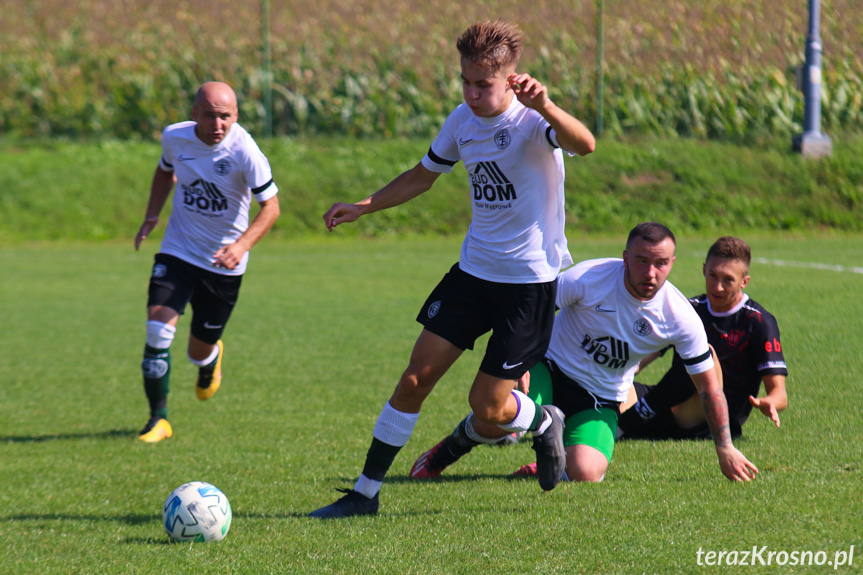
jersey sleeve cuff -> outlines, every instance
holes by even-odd
[[[688,374],[693,375],[703,373],[713,368],[715,366],[712,354],[709,350],[705,354],[689,359],[683,359],[684,366]]]
[[[163,154],[160,158],[159,164],[159,168],[164,171],[169,172],[173,172],[174,168],[172,164],[168,163],[165,158]]]
[[[457,161],[449,160],[442,158],[436,154],[434,152],[430,147],[427,155],[423,157],[422,162],[423,166],[425,167],[430,171],[437,173],[450,173],[457,162]]]
[[[278,188],[272,180],[261,187],[253,189],[252,191],[254,199],[258,202],[263,202],[273,197],[278,193]]]

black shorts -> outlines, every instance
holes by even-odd
[[[555,362],[547,357],[542,360],[548,370],[551,380],[553,392],[553,404],[561,409],[567,418],[583,411],[604,408],[610,409],[620,415],[620,408],[621,402],[597,397],[592,395],[579,383],[562,372]]]
[[[557,282],[522,284],[498,283],[480,279],[462,271],[456,263],[431,293],[417,317],[417,321],[429,331],[445,339],[462,350],[472,349],[476,339],[487,332],[492,332],[480,370],[489,375],[504,379],[518,379],[543,357],[549,344],[554,317]]]
[[[678,425],[670,408],[665,407],[657,410],[654,416],[648,420],[640,419],[632,408],[621,416],[624,439],[673,440],[698,439],[708,439],[712,437],[708,424],[704,422],[689,429],[684,429]],[[653,394],[656,389],[657,385],[648,385],[638,382],[633,382],[638,400]],[[736,429],[732,421],[732,438],[740,437],[739,425]],[[691,379],[687,383],[691,386]]]
[[[182,315],[189,302],[193,311],[191,326],[191,334],[196,338],[206,343],[215,344],[220,338],[236,303],[243,275],[229,276],[205,270],[173,256],[156,253],[148,291],[148,307],[157,306],[165,306],[173,309]]]

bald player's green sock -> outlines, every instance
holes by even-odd
[[[170,348],[158,349],[145,345],[143,361],[141,365],[144,378],[144,388],[150,407],[151,417],[167,418],[167,398],[169,390],[169,384],[171,364]]]

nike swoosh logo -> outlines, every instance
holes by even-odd
[[[208,323],[210,322],[204,322],[203,327],[207,329],[218,329],[224,327],[221,325],[212,325]]]
[[[471,139],[459,139],[459,145],[463,146],[472,141],[473,141],[473,138],[469,138]]]
[[[617,310],[603,308],[601,304],[594,307],[597,312],[613,313]]]
[[[508,364],[508,362],[504,362],[502,366],[504,370],[507,370],[515,368],[521,365],[524,362],[520,362],[512,365]]]
[[[183,156],[182,154],[178,157],[178,161],[184,162],[185,161],[191,161],[196,159],[195,157],[191,157]]]

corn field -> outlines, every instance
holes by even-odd
[[[455,39],[472,22],[499,17],[518,23],[527,37],[520,68],[547,83],[553,99],[592,127],[597,120],[597,0],[550,1],[481,0],[469,3],[401,0],[268,0],[274,133],[278,135],[433,136],[448,112],[462,99]],[[0,21],[0,132],[5,140],[43,137],[153,139],[168,123],[188,119],[193,92],[205,80],[230,82],[239,95],[241,122],[256,135],[263,131],[266,75],[262,62],[262,2],[215,0],[77,0],[1,0]],[[603,126],[615,135],[640,134],[734,140],[800,132],[803,118],[803,96],[796,88],[795,68],[803,62],[808,19],[806,0],[604,0]],[[858,132],[863,125],[863,15],[857,0],[823,0],[820,7],[823,60],[822,130]]]

